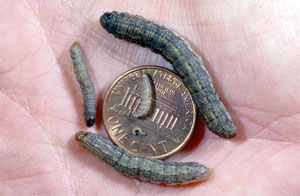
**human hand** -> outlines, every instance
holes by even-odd
[[[141,3],[141,1],[57,1],[1,1],[0,6],[0,34],[2,38],[0,45],[1,72],[0,86],[1,90],[0,101],[1,130],[0,141],[0,193],[10,195],[28,194],[69,195],[73,194],[100,195],[155,195],[297,195],[300,191],[299,167],[300,163],[299,133],[300,129],[300,71],[298,49],[300,41],[298,34],[300,12],[300,3],[292,1],[214,1],[149,1]],[[73,41],[79,41],[84,51],[98,98],[98,119],[95,127],[90,129],[106,137],[101,120],[101,103],[109,86],[117,76],[134,67],[141,65],[158,65],[170,68],[172,67],[159,56],[149,50],[115,38],[104,30],[99,23],[99,18],[104,12],[113,10],[140,15],[173,29],[189,41],[195,51],[203,56],[206,67],[213,78],[213,83],[238,128],[236,138],[229,140],[219,138],[204,128],[204,124],[200,121],[193,137],[187,147],[166,161],[196,161],[212,169],[210,180],[186,186],[169,187],[131,179],[117,173],[111,168],[84,151],[74,140],[75,133],[81,129],[86,129],[83,119],[83,111],[81,93],[74,74],[69,51]]]

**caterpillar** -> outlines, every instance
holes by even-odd
[[[145,181],[150,181],[153,183],[158,184],[163,183],[167,185],[186,184],[199,181],[208,179],[209,175],[209,169],[203,165],[196,162],[164,162],[160,160],[152,159],[135,155],[129,153],[124,151],[115,145],[110,141],[102,137],[97,134],[89,132],[79,131],[75,136],[75,140],[86,150],[91,153],[99,159],[102,160],[107,164],[111,166],[118,172],[126,175],[133,178],[139,178]]]
[[[125,13],[118,13],[114,11],[104,13],[100,18],[100,24],[106,31],[113,34],[117,38],[123,39],[141,46],[149,48],[155,53],[160,54],[164,59],[172,64],[174,70],[181,78],[191,93],[197,108],[198,112],[204,121],[208,129],[219,136],[225,138],[233,138],[236,134],[236,128],[224,105],[220,100],[212,84],[212,80],[209,74],[205,68],[201,57],[192,50],[188,42],[167,28],[144,18],[140,16],[135,16]]]
[[[151,112],[153,107],[154,101],[154,91],[153,87],[152,80],[148,74],[142,74],[140,79],[139,82],[139,83],[142,87],[142,98],[138,108],[133,114],[133,116],[140,118],[142,118],[148,116]]]
[[[72,60],[74,68],[74,71],[76,75],[76,78],[80,86],[83,97],[84,113],[85,118],[86,126],[90,127],[94,125],[96,116],[96,99],[94,87],[93,83],[91,82],[86,63],[81,50],[79,42],[74,42],[70,50]]]
[[[132,134],[136,136],[142,135],[143,136],[147,136],[147,134],[139,127],[134,127],[132,130]]]

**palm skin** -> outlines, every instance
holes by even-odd
[[[149,1],[145,2],[137,1],[13,1],[5,0],[0,3],[0,60],[0,90],[0,130],[0,193],[7,195],[30,195],[34,194],[57,195],[175,195],[298,195],[300,191],[300,136],[300,74],[299,39],[300,3],[291,0],[283,1],[266,1],[262,0],[250,1]],[[79,41],[84,51],[98,98],[98,119],[95,127],[90,129],[106,137],[101,118],[101,104],[109,86],[117,76],[133,67],[150,64],[172,68],[159,55],[153,54],[150,50],[116,39],[100,27],[98,19],[104,12],[113,10],[140,15],[173,29],[188,40],[195,51],[204,57],[206,67],[212,76],[216,88],[238,128],[237,137],[231,140],[222,139],[209,132],[200,120],[190,145],[166,161],[197,161],[212,169],[210,180],[186,186],[169,187],[131,179],[121,175],[83,150],[74,139],[75,133],[81,129],[86,129],[83,120],[82,98],[73,71],[69,50],[73,41]]]

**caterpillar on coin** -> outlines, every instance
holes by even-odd
[[[143,118],[149,115],[151,112],[153,108],[154,102],[154,91],[153,82],[149,75],[147,74],[142,74],[138,84],[142,86],[142,98],[138,108],[132,115],[138,118]]]
[[[134,127],[132,130],[132,134],[136,136],[142,135],[143,136],[147,136],[147,134],[139,127]]]
[[[96,99],[94,87],[93,83],[91,82],[86,63],[81,50],[79,42],[74,42],[70,50],[72,60],[76,77],[77,80],[80,85],[81,91],[83,95],[84,114],[85,118],[86,125],[89,127],[93,126],[95,122],[96,114]]]
[[[236,134],[236,128],[224,105],[220,100],[212,84],[212,80],[209,74],[203,65],[202,58],[195,53],[191,48],[188,42],[167,28],[144,18],[140,16],[135,16],[125,13],[118,13],[114,11],[104,13],[100,18],[100,23],[104,29],[111,33],[116,37],[151,49],[154,53],[158,53],[166,60],[172,64],[174,70],[182,79],[193,96],[197,109],[207,126],[209,130],[221,137],[226,138],[233,138]]]
[[[99,159],[104,161],[107,164],[111,166],[118,172],[124,174],[133,178],[139,178],[145,181],[150,181],[157,184],[164,183],[167,185],[186,184],[199,181],[208,179],[209,175],[209,171],[207,167],[198,163],[194,162],[164,162],[160,160],[152,159],[135,155],[129,153],[124,151],[118,147],[114,145],[111,141],[103,138],[97,134],[89,132],[79,131],[75,136],[75,140],[79,142],[80,145]]]

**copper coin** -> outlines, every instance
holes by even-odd
[[[110,139],[118,146],[124,150],[133,154],[152,158],[161,159],[165,158],[177,152],[187,143],[193,132],[196,120],[196,108],[191,95],[178,76],[170,70],[156,66],[142,66],[131,70],[118,77],[107,92],[103,105],[103,122]],[[143,92],[142,87],[139,82],[142,74],[146,74],[151,77],[154,87],[154,93],[155,97],[152,111],[146,118],[138,118],[131,114],[138,109],[142,97],[141,92]]]

